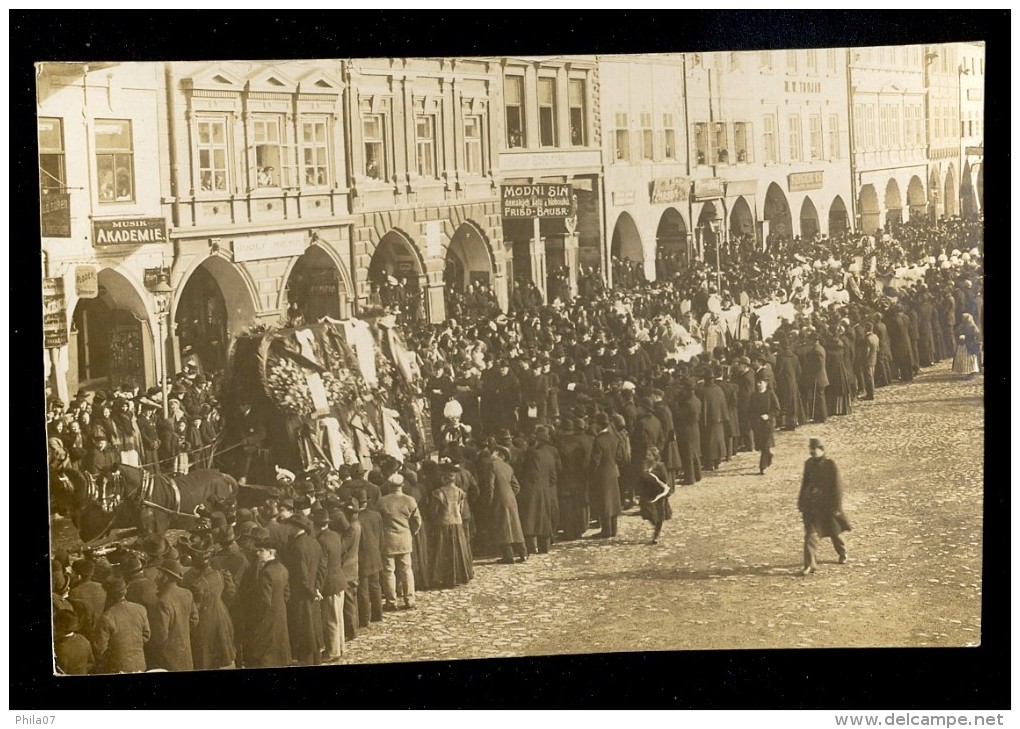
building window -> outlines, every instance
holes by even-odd
[[[522,148],[525,143],[525,120],[523,98],[523,78],[510,76],[505,79],[506,130],[508,148]]]
[[[891,143],[892,147],[898,149],[902,147],[902,138],[900,134],[900,106],[890,107],[890,127]]]
[[[556,100],[555,79],[549,78],[539,78],[538,83],[538,98],[540,145],[544,147],[551,147],[556,146]]]
[[[735,122],[733,125],[733,148],[736,156],[734,160],[738,163],[748,163],[753,162],[753,142],[752,125],[746,122]]]
[[[806,62],[808,73],[813,74],[817,74],[818,70],[817,55],[817,50],[813,49],[808,49],[806,52]]]
[[[941,71],[943,74],[948,73],[949,64],[948,61],[948,50],[944,47],[940,48]]]
[[[836,71],[837,65],[837,49],[831,48],[826,50],[827,69],[830,73]]]
[[[362,122],[362,132],[364,148],[364,174],[368,179],[382,180],[386,179],[385,133],[384,116],[380,114],[363,115]]]
[[[572,146],[586,146],[587,142],[585,106],[585,81],[572,79],[569,83],[569,94],[570,134]]]
[[[654,160],[654,137],[652,117],[652,113],[643,112],[640,114],[641,134],[641,156],[643,160]]]
[[[465,159],[465,170],[470,174],[482,174],[482,116],[465,116],[464,121]]]
[[[49,191],[62,192],[66,186],[64,147],[62,129],[62,118],[39,118],[38,124],[39,165],[40,171],[40,195],[45,196]]]
[[[777,162],[778,157],[777,150],[776,127],[775,117],[771,115],[765,115],[763,118],[763,140],[764,160],[766,164],[772,164]]]
[[[616,161],[630,161],[630,155],[629,121],[628,115],[624,112],[617,112],[615,115],[615,132],[614,134],[615,156]]]
[[[277,188],[281,186],[287,166],[286,150],[283,144],[282,124],[279,115],[270,117],[256,117],[253,121],[253,135],[256,171],[256,187],[261,188]]]
[[[875,105],[870,104],[864,106],[865,112],[865,145],[867,150],[872,151],[876,149],[876,120]]]
[[[933,113],[934,118],[934,122],[933,139],[937,139],[941,138],[942,134],[941,119],[940,111],[938,108],[934,108]]]
[[[198,152],[198,163],[200,190],[204,192],[225,192],[228,188],[228,162],[227,125],[225,117],[215,119],[201,119],[197,120]]]
[[[706,123],[701,122],[693,124],[693,133],[695,158],[696,164],[701,165],[708,164],[709,159],[708,140],[708,128]]]
[[[329,185],[327,123],[325,119],[302,121],[302,139],[303,181],[306,186],[315,187],[324,187]]]
[[[823,158],[823,144],[822,121],[821,115],[811,115],[809,118],[809,128],[810,158],[813,160],[819,160]]]
[[[802,144],[801,119],[799,115],[788,116],[788,135],[789,157],[790,161],[798,162],[802,160]]]
[[[829,152],[829,158],[835,160],[840,159],[840,138],[839,119],[838,115],[830,115],[828,126]]]
[[[415,119],[416,141],[417,172],[421,177],[430,178],[437,178],[436,166],[435,119],[434,115],[417,115]]]
[[[786,60],[787,70],[791,72],[796,72],[798,69],[798,50],[786,50]]]
[[[663,114],[663,155],[665,159],[672,160],[676,160],[676,136],[673,117],[673,114]]]
[[[713,151],[713,158],[716,164],[728,164],[730,155],[729,149],[727,124],[723,122],[715,122],[713,126],[711,142]]]
[[[760,51],[758,54],[758,59],[760,70],[772,71],[772,51]]]
[[[914,107],[910,106],[904,108],[904,147],[910,147],[914,145],[914,111]]]
[[[131,122],[127,120],[119,120],[97,119],[95,123],[95,141],[97,172],[99,183],[99,202],[122,202],[134,200],[133,153]]]

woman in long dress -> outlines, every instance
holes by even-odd
[[[433,532],[431,562],[429,573],[431,586],[436,589],[445,589],[468,583],[473,577],[473,569],[462,517],[462,510],[467,499],[466,493],[456,485],[457,472],[453,467],[441,471],[441,486],[430,493],[427,505],[433,516]]]
[[[650,522],[654,529],[650,544],[657,544],[664,521],[671,519],[672,515],[672,510],[668,500],[670,489],[665,467],[659,456],[659,450],[652,445],[647,450],[641,466],[641,470],[637,485],[639,500],[639,509],[641,517]]]
[[[980,359],[981,351],[980,333],[972,315],[964,312],[961,323],[956,329],[957,343],[951,371],[956,374],[966,375],[968,379],[981,371],[981,363]]]
[[[850,400],[854,382],[852,372],[847,369],[845,356],[845,344],[838,335],[833,334],[826,338],[825,342],[826,362],[826,373],[829,383],[826,389],[828,416],[849,414],[851,410]]]

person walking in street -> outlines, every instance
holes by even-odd
[[[818,437],[809,440],[810,458],[805,462],[798,504],[804,522],[804,565],[801,574],[806,576],[816,571],[817,563],[816,556],[820,538],[830,538],[838,556],[839,564],[845,564],[848,560],[846,546],[841,534],[852,529],[843,511],[842,502],[842,486],[839,471],[835,462],[826,456],[824,445]]]
[[[749,404],[749,413],[751,418],[756,449],[760,452],[759,469],[759,475],[764,475],[767,468],[772,464],[773,456],[771,450],[774,446],[774,432],[780,409],[780,405],[776,394],[768,388],[768,381],[763,377],[758,377],[756,381],[756,391],[751,397]]]
[[[668,478],[665,467],[661,461],[658,449],[652,445],[645,453],[638,482],[639,507],[641,516],[652,524],[654,529],[650,544],[657,544],[664,521],[672,519],[672,512],[668,499],[671,490],[668,482]]]
[[[679,384],[678,393],[673,405],[678,449],[683,466],[682,485],[693,485],[701,480],[701,443],[700,438],[701,402],[695,394],[693,384],[689,378],[682,378]]]
[[[411,562],[411,554],[413,547],[413,535],[423,526],[417,503],[402,491],[404,480],[400,474],[393,474],[387,482],[387,492],[377,501],[375,509],[382,515],[384,550],[384,610],[391,611],[396,610],[398,597],[402,599],[404,609],[413,609],[416,605],[414,577]]]

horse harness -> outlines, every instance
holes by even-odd
[[[173,494],[173,508],[168,508],[156,503],[152,500],[155,483],[155,479],[151,473],[141,468],[142,472],[142,482],[140,490],[142,505],[152,508],[171,515],[195,518],[199,518],[197,514],[181,512],[181,495],[180,490],[175,480],[172,476],[165,476],[166,480],[170,487]]]

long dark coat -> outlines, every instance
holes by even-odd
[[[586,531],[589,521],[589,503],[588,484],[586,473],[594,442],[594,438],[586,433],[570,433],[561,437],[558,444],[562,465],[562,470],[558,485],[560,512],[560,525],[565,532],[568,538],[578,538]]]
[[[912,371],[913,362],[909,330],[908,317],[891,309],[886,314],[884,320],[888,332],[893,361],[901,376]]]
[[[624,456],[623,442],[610,430],[606,430],[596,436],[587,468],[590,486],[589,499],[592,515],[600,518],[616,516],[622,513],[622,506],[619,485],[620,469]]]
[[[562,465],[559,453],[551,444],[540,442],[526,452],[521,482],[521,488],[517,498],[520,511],[521,525],[525,535],[544,536],[551,536],[555,533],[559,516],[557,482]]]
[[[761,451],[765,448],[775,447],[774,434],[776,423],[781,407],[777,397],[770,389],[763,392],[755,392],[751,397],[748,410],[752,429],[754,433],[756,450]],[[767,419],[763,419],[761,415],[768,415]]]
[[[343,569],[343,539],[340,534],[332,529],[323,529],[317,534],[316,539],[321,548],[326,565],[325,578],[321,590],[322,596],[331,596],[341,594],[346,588],[347,582]]]
[[[803,408],[800,391],[801,368],[799,359],[789,350],[782,350],[778,355],[775,369],[776,385],[776,394],[781,410],[785,417],[785,425],[794,426],[803,420]]]
[[[701,453],[700,428],[701,412],[701,402],[691,390],[685,397],[682,393],[674,403],[674,410],[677,444],[684,472],[683,480],[688,483],[695,483],[701,479],[700,457]]]
[[[842,484],[838,468],[834,461],[824,456],[818,459],[810,458],[805,462],[800,493],[798,500],[798,508],[802,513],[806,526],[812,525],[821,538],[836,536],[850,530],[851,526],[843,513],[842,504]]]
[[[290,597],[290,583],[288,571],[283,563],[277,560],[272,560],[262,565],[254,565],[249,573],[248,587],[245,591],[245,634],[243,642],[243,653],[246,667],[268,667],[289,666],[291,662],[291,653],[288,624],[287,603]]]
[[[233,625],[225,603],[233,599],[236,588],[229,573],[213,568],[192,568],[185,575],[184,586],[192,592],[199,614],[199,622],[192,632],[192,653],[195,670],[224,668],[231,665],[236,657]]]
[[[321,591],[326,579],[327,563],[321,547],[315,538],[304,532],[292,538],[285,551],[282,560],[288,571],[290,579],[290,598],[287,606],[288,624],[292,654],[299,659],[312,658],[315,662],[324,646],[324,640],[321,619],[321,609],[315,600],[316,592]]]
[[[654,414],[661,424],[663,433],[661,458],[668,474],[682,470],[682,464],[676,442],[676,434],[672,410],[663,402],[656,402],[653,406]]]
[[[494,546],[524,542],[524,533],[521,523],[516,495],[520,492],[520,485],[512,467],[507,463],[498,458],[494,458],[482,474],[486,481],[483,488],[486,493],[491,495],[488,524],[490,541]]]
[[[359,579],[378,574],[383,569],[383,559],[384,551],[382,534],[383,528],[381,514],[371,509],[360,512],[359,521],[361,525],[361,538],[359,546],[358,562],[359,570]]]
[[[153,659],[148,668],[162,668],[170,671],[193,670],[194,666],[192,653],[191,632],[199,624],[199,611],[191,591],[175,583],[168,583],[159,596],[154,620],[151,626],[150,653]]]
[[[920,366],[931,366],[935,360],[934,329],[933,325],[935,317],[934,308],[929,299],[924,299],[918,305],[916,311],[918,318],[918,357]]]
[[[714,382],[708,382],[702,390],[702,403],[701,420],[705,438],[704,444],[704,458],[711,463],[723,460],[727,455],[725,439],[727,423],[729,418],[729,410],[724,391]]]

